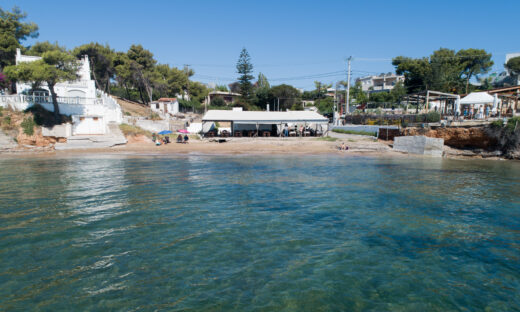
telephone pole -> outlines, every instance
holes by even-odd
[[[337,90],[338,84],[336,81],[334,93],[334,98],[333,115],[333,125],[337,124],[336,123],[336,118],[337,102]]]
[[[347,79],[346,99],[346,110],[345,114],[346,116],[349,112],[349,108],[350,100],[349,96],[350,90],[350,84],[351,68],[351,64],[352,56],[349,56],[348,60]]]

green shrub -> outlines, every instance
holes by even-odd
[[[512,132],[516,129],[520,128],[519,124],[520,126],[520,117],[513,117],[508,119],[506,127],[507,131]]]
[[[495,129],[502,128],[504,124],[503,120],[495,120],[497,121],[493,121],[490,125],[490,127]]]
[[[152,112],[150,116],[150,119],[153,120],[160,120],[162,119],[159,115],[158,113]]]
[[[220,107],[226,106],[227,105],[225,101],[220,97],[216,97],[212,99],[210,103],[211,106]]]
[[[131,116],[131,113],[127,111],[124,113],[126,116]]]
[[[25,134],[29,135],[33,135],[34,133],[34,127],[37,125],[32,117],[27,117],[22,121],[21,126],[22,127]]]
[[[428,112],[425,116],[426,121],[429,122],[439,122],[441,118],[441,116],[439,112],[433,111],[432,112]]]
[[[376,132],[359,131],[353,130],[334,129],[333,129],[332,131],[338,133],[347,134],[364,135],[372,136],[376,136]]]

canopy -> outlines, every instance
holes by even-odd
[[[494,101],[494,97],[490,95],[486,92],[473,92],[468,95],[460,100],[460,104],[462,105],[467,104],[492,104]]]
[[[232,122],[236,124],[269,124],[292,123],[328,123],[329,119],[315,112],[309,111],[293,111],[279,112],[257,111],[240,111],[218,110],[209,110],[202,118],[202,122],[215,121],[225,121]]]
[[[158,133],[159,135],[172,134],[172,131],[166,130],[164,130]]]

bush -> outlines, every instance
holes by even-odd
[[[439,112],[432,111],[432,112],[427,113],[425,116],[425,120],[428,122],[439,122],[441,118],[441,116]]]
[[[516,129],[520,128],[517,124],[520,124],[520,117],[513,117],[508,119],[506,126],[507,131],[511,132],[512,133]]]
[[[493,121],[490,125],[490,127],[495,128],[493,129],[498,129],[503,127],[504,125],[504,124],[503,120],[495,120],[497,121]]]
[[[376,136],[377,133],[375,132],[360,131],[352,130],[334,129],[331,131],[338,133],[347,134],[364,135],[372,136]]]
[[[52,127],[59,124],[72,121],[70,116],[60,115],[57,120],[54,113],[47,110],[40,105],[34,105],[24,111],[27,113],[32,113],[34,117],[34,121],[36,125],[48,127]]]
[[[217,96],[218,97],[213,98],[210,103],[210,106],[221,107],[226,106],[226,102],[222,98]]]
[[[161,120],[161,118],[158,113],[152,112],[150,116],[150,119],[153,120]]]
[[[14,128],[14,124],[13,126],[11,116],[8,115],[4,117],[0,124],[2,129],[5,130],[12,130]]]
[[[34,133],[34,127],[37,125],[32,117],[27,117],[22,121],[21,126],[23,128],[23,132],[28,135],[33,135]]]

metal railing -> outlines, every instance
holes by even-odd
[[[51,96],[22,95],[0,95],[0,103],[9,103],[7,102],[16,103],[43,104],[52,104],[53,102]],[[58,104],[81,105],[103,105],[103,98],[93,98],[71,97],[57,97]]]

